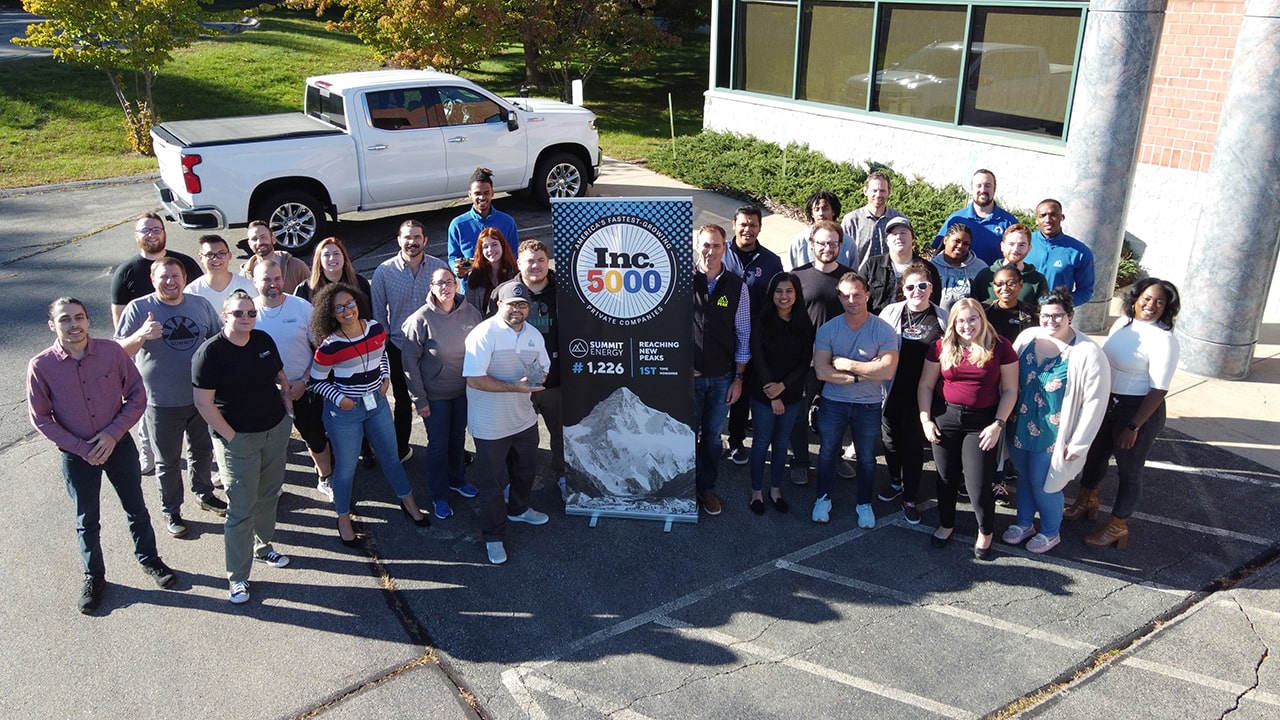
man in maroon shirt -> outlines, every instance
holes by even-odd
[[[141,476],[138,454],[128,430],[140,420],[147,403],[141,375],[129,356],[114,342],[89,338],[89,317],[82,301],[62,296],[50,305],[48,325],[57,338],[51,347],[31,359],[26,377],[31,424],[62,451],[62,467],[68,493],[76,509],[78,537],[86,576],[77,606],[85,615],[98,609],[105,583],[105,567],[100,541],[100,502],[101,478],[104,471],[120,499],[134,543],[135,556],[145,572],[163,589],[176,583],[175,573],[158,557],[155,535],[141,489]]]

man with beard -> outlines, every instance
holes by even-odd
[[[372,299],[372,313],[375,320],[385,328],[391,342],[386,346],[394,401],[394,418],[400,462],[408,460],[413,455],[409,442],[415,410],[409,393],[400,350],[406,340],[401,326],[406,319],[426,302],[435,270],[447,266],[445,262],[424,252],[427,241],[423,224],[419,220],[411,219],[402,222],[397,240],[401,251],[376,267],[371,283]]]
[[[932,246],[936,250],[941,249],[949,228],[959,222],[969,227],[972,239],[971,249],[985,267],[1001,258],[1000,244],[1005,230],[1019,220],[995,203],[996,179],[992,170],[980,169],[974,173],[971,183],[971,204],[953,213],[947,218],[938,232]]]
[[[253,280],[253,269],[256,264],[268,260],[275,260],[281,268],[286,286],[290,292],[300,284],[310,279],[310,270],[307,264],[286,251],[275,249],[275,237],[265,221],[256,220],[249,223],[247,230],[247,244],[253,256],[240,266],[240,274],[249,280]],[[251,296],[254,291],[248,291]]]
[[[186,536],[188,529],[181,513],[183,498],[181,454],[184,434],[189,448],[188,467],[190,488],[202,508],[219,515],[225,515],[227,504],[216,496],[211,482],[212,442],[205,422],[195,407],[191,378],[192,359],[203,340],[218,334],[221,329],[221,317],[208,300],[181,292],[187,284],[182,264],[178,259],[165,257],[153,263],[152,278],[156,292],[132,301],[126,306],[115,332],[115,339],[136,361],[147,391],[146,419],[157,456],[157,473],[161,494],[161,507],[168,531],[174,537]]]

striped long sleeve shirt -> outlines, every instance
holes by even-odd
[[[358,399],[369,393],[379,391],[382,381],[390,377],[389,361],[384,350],[388,337],[384,327],[376,321],[370,320],[365,323],[365,331],[361,335],[350,337],[340,332],[327,337],[315,351],[309,377],[309,385],[312,391],[337,405],[343,397]]]

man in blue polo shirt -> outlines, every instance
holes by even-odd
[[[1062,232],[1061,223],[1064,218],[1061,203],[1054,199],[1045,199],[1036,206],[1036,222],[1038,229],[1032,234],[1032,247],[1023,261],[1033,264],[1046,279],[1048,288],[1067,287],[1077,308],[1082,306],[1092,298],[1095,283],[1093,253],[1084,243]]]
[[[971,179],[971,204],[951,214],[941,226],[932,245],[934,249],[940,248],[948,227],[958,222],[970,227],[972,240],[971,249],[985,265],[989,265],[1002,257],[1000,246],[1005,229],[1019,221],[1014,216],[995,204],[996,180],[994,173],[987,169],[978,169]]]
[[[516,221],[511,216],[492,207],[493,191],[492,171],[482,167],[476,169],[471,176],[469,194],[472,206],[468,211],[452,220],[448,230],[448,261],[458,275],[465,277],[466,273],[461,271],[460,263],[469,263],[475,256],[478,235],[485,228],[492,227],[502,232],[515,255],[519,244]]]

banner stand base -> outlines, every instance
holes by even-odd
[[[637,511],[629,511],[624,509],[608,510],[567,506],[565,510],[566,515],[588,517],[588,527],[595,528],[601,518],[613,518],[637,520],[658,520],[663,522],[663,533],[670,533],[675,523],[697,524],[698,520],[697,514],[666,514],[658,515],[651,512]]]

